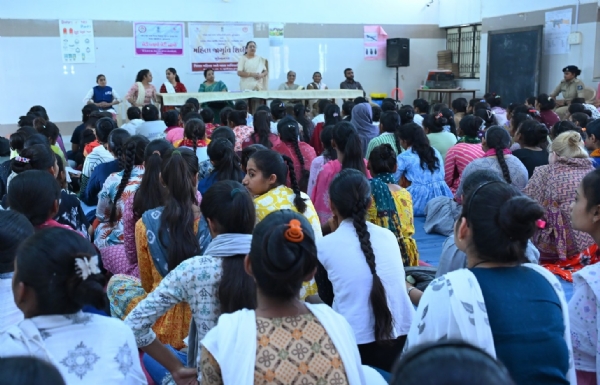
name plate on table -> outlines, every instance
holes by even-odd
[[[176,106],[183,105],[188,98],[197,98],[200,104],[213,101],[228,101],[253,98],[264,99],[299,100],[324,99],[353,99],[364,95],[362,90],[289,90],[285,91],[281,90],[270,90],[268,91],[228,92],[181,93],[158,93],[163,99],[163,105],[170,106]]]

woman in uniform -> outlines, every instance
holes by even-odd
[[[585,85],[581,80],[576,77],[581,74],[581,70],[576,65],[570,65],[564,68],[563,67],[564,78],[549,96],[555,98],[562,93],[563,99],[561,100],[556,100],[557,107],[555,111],[563,121],[565,116],[568,111],[568,105],[571,100],[575,98],[584,98],[584,93]]]

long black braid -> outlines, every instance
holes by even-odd
[[[393,329],[393,319],[387,303],[386,292],[384,287],[376,271],[376,262],[366,222],[367,207],[370,201],[370,195],[368,197],[356,200],[352,213],[353,224],[359,240],[360,245],[373,278],[372,288],[370,294],[370,300],[375,316],[375,335],[376,341],[390,340]]]
[[[507,131],[503,128],[499,126],[492,126],[486,131],[485,138],[487,147],[494,150],[499,164],[502,171],[503,176],[507,183],[511,184],[512,182],[510,171],[506,162],[503,151],[510,147],[511,140],[510,136]]]
[[[123,175],[113,200],[109,220],[110,225],[114,226],[117,219],[118,209],[117,204],[123,193],[129,181],[133,169],[135,165],[141,165],[144,160],[144,151],[149,142],[148,139],[140,135],[135,135],[130,138],[124,143],[122,155],[119,160],[120,165],[123,170]]]
[[[303,214],[306,210],[307,206],[304,198],[302,198],[301,193],[295,173],[292,159],[287,156],[282,155],[283,161],[287,164],[288,172],[293,191],[295,192],[294,204],[299,213]]]

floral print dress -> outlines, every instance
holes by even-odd
[[[115,224],[110,224],[110,216],[113,205],[113,201],[115,197],[123,175],[124,171],[111,174],[106,180],[100,193],[99,198],[96,215],[99,223],[95,230],[94,241],[95,245],[101,249],[109,246],[122,245],[124,240],[122,214],[124,211],[124,202],[134,195],[140,185],[144,172],[144,165],[139,165],[133,167],[129,180],[117,204],[117,212]]]

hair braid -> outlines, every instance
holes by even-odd
[[[300,175],[300,179],[298,182],[299,187],[301,191],[306,192],[308,184],[309,172],[305,166],[305,160],[301,152],[297,139],[292,142],[294,150],[301,166]]]
[[[197,133],[196,129],[194,129],[192,134],[192,138],[191,138],[193,142],[193,150],[194,154],[197,154],[197,142],[198,140]]]
[[[126,146],[124,153],[125,160],[122,164],[123,168],[123,175],[122,177],[114,198],[111,210],[109,222],[110,222],[111,226],[115,224],[117,213],[117,203],[125,189],[129,181],[135,162],[135,158],[136,142],[129,142]]]
[[[375,255],[372,246],[366,222],[366,217],[368,200],[359,198],[356,202],[352,215],[353,219],[353,223],[363,252],[372,275],[373,281],[370,296],[370,301],[375,319],[375,335],[376,341],[384,341],[392,338],[393,320],[387,301],[385,289],[376,271]]]
[[[502,170],[503,176],[506,181],[508,184],[512,184],[512,182],[509,169],[505,159],[504,156],[503,150],[499,148],[496,148],[495,150],[498,162]]]
[[[282,157],[288,168],[288,172],[293,191],[295,192],[294,204],[299,213],[303,214],[306,210],[307,206],[304,198],[302,198],[301,193],[295,173],[292,159],[282,154]]]

